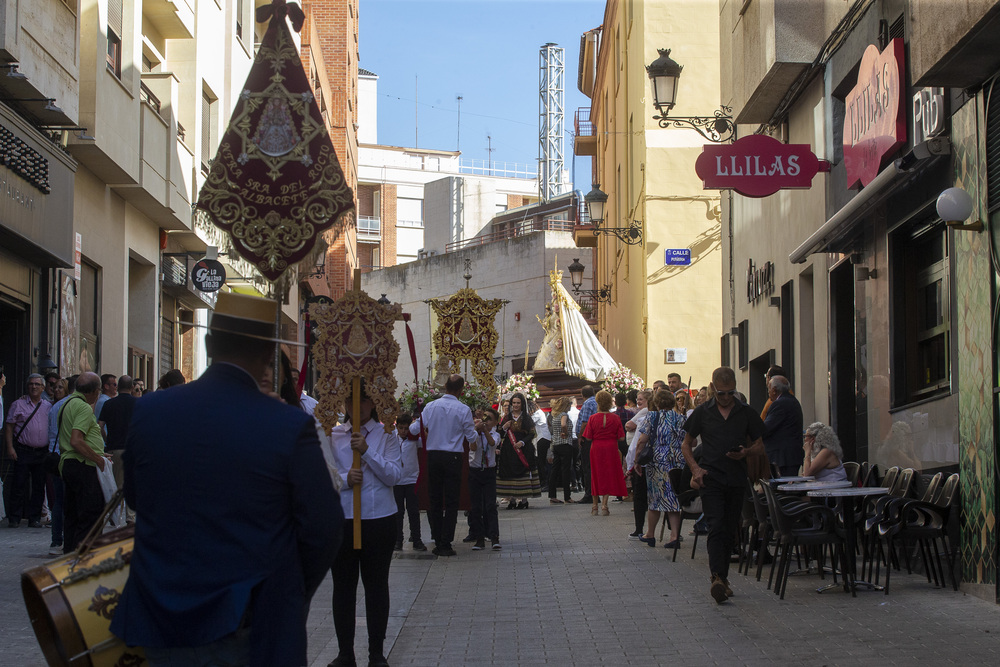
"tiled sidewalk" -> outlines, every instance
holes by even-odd
[[[391,665],[524,665],[683,664],[687,665],[796,663],[805,665],[994,664],[1000,660],[1000,609],[995,605],[948,589],[935,589],[920,575],[894,574],[890,596],[861,591],[855,599],[839,590],[817,595],[818,576],[792,576],[783,602],[761,582],[732,573],[730,579],[736,595],[728,604],[718,605],[708,596],[707,558],[701,539],[695,559],[690,559],[690,535],[674,564],[670,552],[625,539],[632,528],[630,503],[611,503],[611,517],[592,517],[585,506],[551,506],[541,498],[527,511],[500,511],[502,551],[472,551],[469,544],[457,544],[458,557],[447,559],[422,558],[408,549],[393,562],[391,573],[392,607],[386,648]],[[47,559],[48,531],[0,528],[0,664],[30,667],[45,665],[29,625],[20,591],[19,572]],[[309,620],[310,664],[323,667],[338,654],[330,610],[331,584],[328,578],[314,600]],[[359,595],[356,653],[365,665],[366,645],[363,596]],[[461,519],[458,536],[466,534]]]

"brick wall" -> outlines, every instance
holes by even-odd
[[[397,186],[393,184],[382,184],[381,189],[382,225],[381,229],[382,251],[382,267],[395,266],[397,262],[397,232],[396,228],[397,220]]]
[[[359,53],[358,44],[358,0],[301,0],[306,19],[302,31],[302,61],[308,76],[315,68],[327,109],[325,116],[333,145],[349,187],[357,194],[357,139],[354,126],[357,121],[357,74]],[[344,230],[335,241],[330,241],[326,257],[326,280],[309,280],[314,292],[337,298],[353,285],[353,269],[358,265],[356,231],[352,221],[349,229]]]

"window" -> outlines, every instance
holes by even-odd
[[[99,284],[100,274],[98,267],[85,260],[81,264],[81,278],[79,282],[79,313],[80,351],[78,357],[80,361],[80,372],[95,371],[100,367],[100,313],[101,313]]]
[[[897,369],[894,398],[897,406],[948,392],[950,387],[950,269],[947,228],[940,220],[925,217],[893,234],[893,282],[896,292],[893,296],[894,316],[894,364]]]
[[[238,38],[242,40],[243,36],[243,25],[245,9],[245,0],[237,0],[236,5],[236,34]]]
[[[107,69],[118,78],[121,79],[123,23],[123,0],[108,0],[107,42]]]

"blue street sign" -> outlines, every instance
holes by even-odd
[[[687,266],[691,264],[691,249],[665,249],[665,266]]]

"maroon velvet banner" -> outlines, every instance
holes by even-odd
[[[301,9],[280,1],[263,8],[272,17],[196,205],[231,237],[235,250],[271,281],[281,276],[289,267],[307,256],[321,233],[335,225],[339,231],[353,219],[354,195],[346,182],[323,119],[307,79],[285,18],[286,13],[301,27]]]

